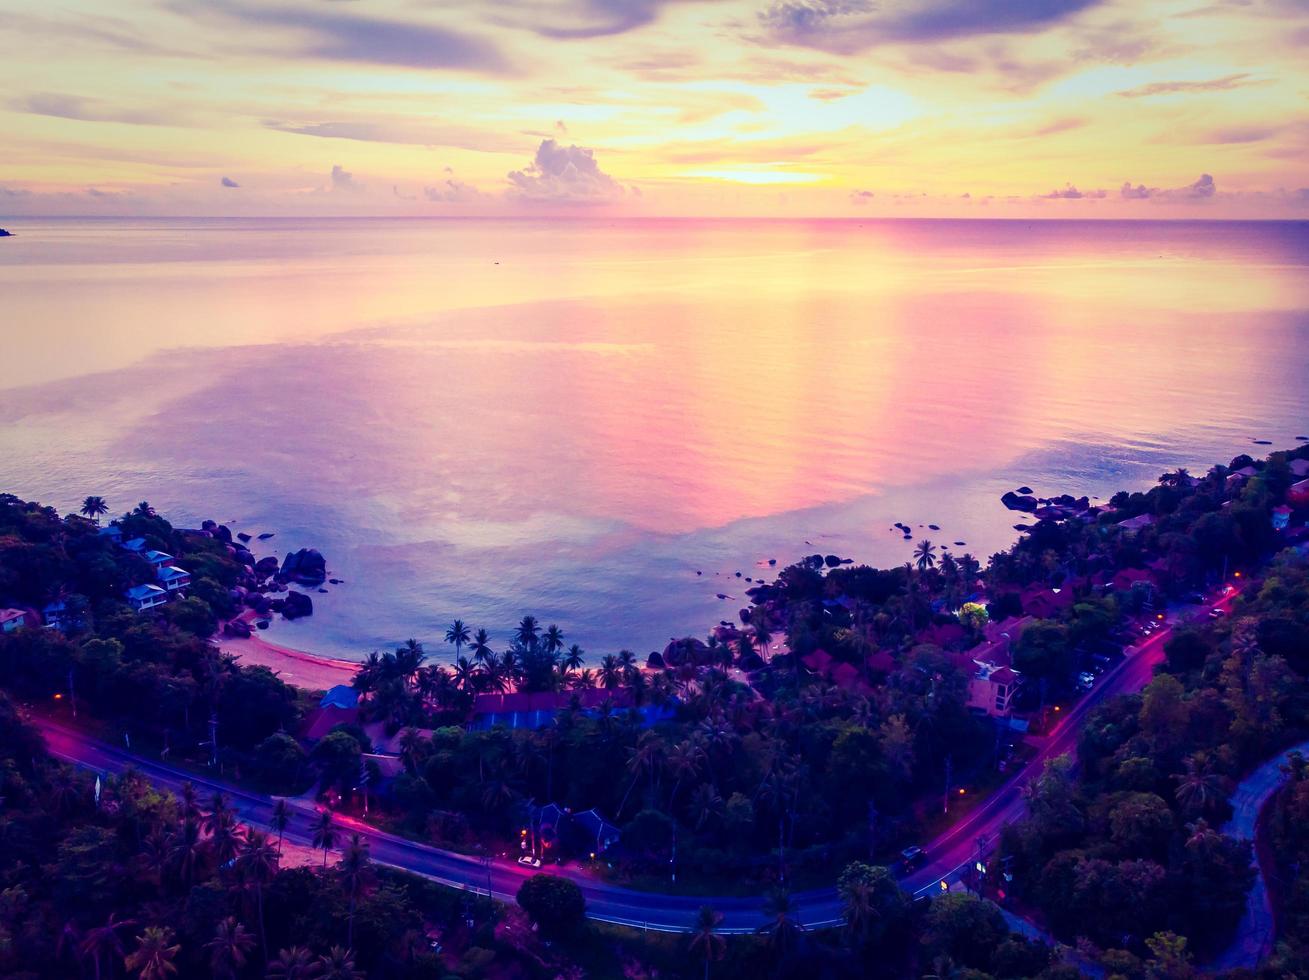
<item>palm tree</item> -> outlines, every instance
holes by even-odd
[[[916,546],[914,553],[917,568],[920,572],[935,567],[937,559],[935,547],[930,540],[925,539]]]
[[[704,976],[707,980],[711,962],[722,958],[726,944],[724,939],[716,932],[723,919],[723,915],[706,904],[699,908],[694,924],[689,948],[692,953],[702,959],[704,964]]]
[[[514,636],[516,641],[526,648],[534,648],[537,644],[540,631],[539,623],[535,617],[530,615],[525,615],[516,629]]]
[[[319,812],[319,818],[314,828],[312,842],[314,847],[323,849],[323,868],[326,869],[328,851],[335,846],[337,838],[337,829],[334,823],[332,811],[325,809]]]
[[[371,885],[373,876],[368,845],[357,832],[351,838],[345,849],[339,867],[343,884],[349,897],[347,940],[347,947],[353,947],[353,928],[358,897]]]
[[[132,513],[134,516],[143,517],[152,517],[156,516],[156,510],[150,505],[148,501],[141,501],[136,507]]]
[[[188,891],[195,877],[197,871],[203,863],[206,851],[206,845],[201,835],[199,824],[193,820],[185,820],[177,832],[169,836],[172,861],[177,868]]]
[[[633,683],[634,679],[640,670],[635,654],[629,650],[624,649],[619,651],[617,658],[617,662],[622,671],[624,680],[629,684]]]
[[[455,619],[446,630],[444,638],[446,642],[455,646],[457,659],[461,655],[462,646],[470,641],[470,631],[461,619]]]
[[[620,686],[623,674],[622,668],[616,656],[608,654],[602,658],[599,673],[600,684],[607,690],[612,690]]]
[[[199,802],[198,791],[194,783],[187,781],[182,785],[181,806],[180,815],[183,821],[191,821],[198,822],[202,812]]]
[[[318,980],[365,980],[365,974],[355,968],[354,954],[352,949],[333,946],[328,953],[319,958],[319,967]]]
[[[698,785],[691,797],[690,806],[691,811],[695,818],[695,829],[699,830],[706,826],[711,820],[716,820],[723,812],[723,800],[713,784],[705,782]]]
[[[584,662],[584,652],[578,644],[574,643],[569,647],[561,661],[561,666],[565,673],[570,673],[574,671],[579,670]]]
[[[639,737],[635,746],[629,750],[628,769],[632,774],[632,779],[615,815],[615,819],[621,818],[632,790],[643,773],[649,773],[653,787],[654,774],[658,771],[664,755],[664,744],[661,737],[651,730],[645,730]]]
[[[171,944],[174,937],[172,928],[152,926],[146,928],[138,940],[138,947],[125,961],[126,968],[137,972],[141,980],[163,980],[170,975],[177,973],[177,968],[173,961],[181,948],[180,944]]]
[[[430,743],[419,729],[409,726],[402,730],[400,738],[400,757],[407,771],[414,774],[425,755]]]
[[[795,903],[788,892],[779,889],[773,891],[765,902],[763,911],[768,921],[756,931],[768,936],[770,945],[779,957],[784,957],[795,949],[805,928],[796,917]]]
[[[422,644],[412,638],[406,641],[404,646],[396,650],[394,658],[395,668],[403,683],[406,692],[411,685],[411,681],[426,657]]]
[[[101,980],[103,965],[107,962],[112,973],[114,958],[122,959],[124,955],[124,947],[118,931],[135,925],[135,920],[119,920],[115,913],[111,913],[103,926],[88,930],[79,946],[79,954],[92,960],[96,980]]]
[[[265,977],[281,980],[312,980],[316,973],[319,965],[314,959],[310,950],[302,946],[295,945],[280,950],[278,956],[269,963]]]
[[[478,663],[484,662],[491,653],[490,636],[485,628],[479,628],[473,635],[470,648],[473,655],[473,662]]]
[[[98,519],[109,511],[103,496],[86,496],[81,508],[80,512],[97,524],[99,523]]]
[[[354,676],[351,681],[351,685],[359,694],[361,703],[366,702],[367,695],[375,691],[381,679],[382,667],[382,657],[375,649],[368,656]]]
[[[247,837],[245,848],[237,860],[238,868],[248,882],[254,883],[261,941],[265,960],[267,960],[267,944],[264,911],[262,898],[264,885],[271,881],[277,873],[280,851],[273,848],[266,833],[256,830],[251,830]]]
[[[254,939],[245,928],[234,916],[229,916],[219,922],[213,938],[204,947],[209,953],[209,965],[214,977],[234,980],[247,962],[247,955],[254,945]]]
[[[545,651],[550,654],[556,653],[562,649],[564,644],[564,635],[561,629],[555,624],[551,624],[546,630],[542,637],[542,641]]]
[[[1221,797],[1221,778],[1209,770],[1202,760],[1193,754],[1184,761],[1185,772],[1171,776],[1178,783],[1175,793],[1178,802],[1185,808],[1192,811],[1206,811]]]
[[[284,834],[291,820],[291,808],[287,798],[278,798],[273,807],[270,821],[272,829],[276,831],[278,836],[278,853],[280,858]]]

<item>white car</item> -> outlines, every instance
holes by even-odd
[[[1078,683],[1080,688],[1085,691],[1089,691],[1093,687],[1096,680],[1095,674],[1088,672],[1081,672],[1078,677]]]
[[[542,863],[541,859],[531,855],[525,855],[518,858],[517,863],[523,866],[538,869],[542,867]]]

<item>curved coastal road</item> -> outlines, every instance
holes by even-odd
[[[1231,945],[1209,965],[1216,970],[1231,970],[1244,967],[1253,968],[1271,951],[1275,937],[1275,924],[1272,906],[1256,843],[1253,864],[1256,876],[1247,897],[1246,909]],[[1237,787],[1230,799],[1234,814],[1221,830],[1225,835],[1255,841],[1259,817],[1268,801],[1287,779],[1283,769],[1294,751],[1309,756],[1309,740],[1286,749],[1251,772]]]
[[[1032,741],[1040,745],[1034,757],[988,798],[926,846],[929,862],[903,879],[901,885],[915,894],[929,893],[959,880],[981,846],[994,842],[1005,825],[1019,818],[1024,811],[1023,788],[1041,773],[1047,761],[1075,749],[1083,719],[1106,697],[1142,690],[1163,656],[1162,646],[1172,629],[1165,627],[1126,652],[1125,659],[1101,679],[1100,683],[1068,712],[1050,734]],[[723,914],[723,933],[749,933],[765,923],[759,896],[706,897],[635,891],[601,881],[579,868],[550,869],[575,881],[584,893],[588,915],[596,920],[665,932],[689,931],[698,907],[708,903]],[[356,831],[368,839],[375,862],[428,877],[448,886],[512,902],[523,880],[536,872],[505,860],[489,861],[436,848],[390,834],[340,814],[337,822],[350,833]],[[47,719],[33,718],[56,757],[98,772],[119,772],[131,765],[158,786],[177,792],[189,780],[205,794],[221,791],[229,796],[243,823],[269,827],[274,799],[127,752]],[[793,894],[800,921],[812,928],[841,924],[841,904],[834,887]],[[285,837],[296,843],[311,844],[314,808],[298,803]],[[1214,604],[1225,608],[1236,595],[1235,591]]]

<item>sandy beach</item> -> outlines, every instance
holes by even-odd
[[[248,638],[219,637],[217,643],[222,652],[235,656],[242,664],[266,666],[278,673],[282,680],[305,690],[325,690],[338,684],[349,684],[361,665],[357,663],[332,659],[274,644],[256,634]]]

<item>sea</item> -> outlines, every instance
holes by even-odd
[[[179,526],[211,518],[252,535],[258,556],[314,546],[325,554],[332,578],[309,619],[272,624],[269,641],[350,660],[416,637],[435,659],[450,659],[444,627],[457,617],[502,643],[524,613],[557,625],[592,658],[624,648],[643,654],[737,617],[751,586],[804,555],[828,554],[883,566],[905,563],[920,540],[983,559],[1013,542],[1021,517],[999,503],[1009,488],[1100,497],[1149,486],[1165,471],[1264,453],[1309,434],[1309,223],[1043,221],[639,220],[579,219],[4,219],[14,237],[0,240],[0,489],[73,511],[87,494],[103,495],[117,514],[145,499]]]

